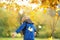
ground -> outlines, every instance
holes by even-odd
[[[23,40],[23,38],[0,38],[0,40]],[[47,39],[35,38],[35,40],[49,40]],[[55,40],[60,40],[60,39],[52,39]]]
[[[23,40],[23,38],[0,38],[0,40]],[[42,40],[44,39],[36,38],[34,39],[37,40]],[[46,38],[46,40],[47,40],[47,39]]]

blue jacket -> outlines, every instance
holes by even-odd
[[[34,32],[36,32],[36,28],[35,28],[33,23],[26,22],[22,22],[24,23],[16,30],[16,33],[18,33],[22,31],[24,31],[24,40],[27,40],[29,39],[32,40],[30,39],[34,40]]]

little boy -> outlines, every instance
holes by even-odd
[[[22,18],[23,23],[22,24],[16,31],[15,33],[20,33],[22,30],[24,35],[24,40],[34,40],[34,36],[36,35],[36,28],[35,28],[33,23],[32,22],[29,17],[26,16]],[[14,38],[14,33],[13,36]]]

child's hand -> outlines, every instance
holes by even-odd
[[[16,37],[16,33],[17,34],[15,31],[13,34],[12,32],[12,38]]]
[[[36,36],[36,32],[34,32],[34,36]]]

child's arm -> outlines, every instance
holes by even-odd
[[[26,22],[25,22],[16,30],[17,31],[12,34],[12,38],[14,38],[18,32],[19,33],[21,31],[22,31],[26,24]]]
[[[16,33],[19,33],[20,32],[25,28],[26,22],[22,22],[24,23],[16,30]]]
[[[34,36],[36,36],[36,29],[34,25]]]
[[[35,33],[36,31],[36,30],[35,26],[33,26],[34,30]]]

